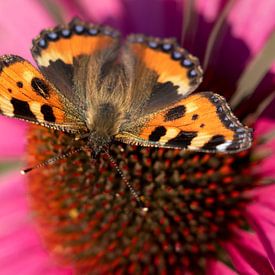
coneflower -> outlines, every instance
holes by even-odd
[[[273,98],[275,81],[272,63],[274,59],[274,3],[242,0],[207,4],[202,1],[187,1],[182,9],[180,2],[160,1],[148,7],[159,13],[153,17],[160,26],[153,26],[148,35],[180,35],[180,29],[167,29],[162,26],[172,18],[171,10],[184,15],[183,44],[193,54],[199,56],[204,67],[204,81],[199,89],[217,92],[225,96],[240,118],[255,129],[253,145],[250,150],[233,155],[193,153],[177,150],[138,147],[114,143],[110,149],[110,153],[134,188],[143,198],[148,211],[144,213],[106,156],[102,153],[98,160],[93,160],[88,152],[80,152],[49,166],[34,171],[28,175],[27,191],[34,221],[51,260],[62,267],[51,272],[87,274],[222,274],[274,274],[275,259],[274,250],[274,212],[275,208],[274,163],[274,113],[271,106],[262,114]],[[71,150],[73,141],[70,136],[31,125],[28,129],[27,162],[32,165],[56,155]],[[131,18],[134,13],[138,19],[145,4],[126,2],[117,1],[113,4],[118,16],[106,11],[100,21],[114,21],[114,25],[126,26],[125,32],[146,32],[146,27]],[[4,209],[12,209],[16,219],[22,213],[15,206],[19,196],[13,193],[17,185],[11,185],[10,192],[7,183],[0,187],[0,196]],[[74,0],[69,6],[60,1],[63,12],[72,9],[74,13],[85,10],[84,16],[96,15],[95,8],[102,8],[99,3],[89,8],[83,3],[76,6]],[[20,244],[15,244],[16,234],[11,234],[13,238],[14,253],[9,253],[15,257],[18,248],[20,258],[8,262],[15,264],[28,258],[20,248]],[[7,221],[5,225],[16,225],[19,237],[25,228],[3,212]],[[5,273],[17,267],[8,267],[3,251],[0,255],[0,271]],[[4,251],[11,251],[9,244],[10,237],[6,230],[2,239]],[[45,263],[41,268],[43,275],[48,273]],[[253,36],[262,42],[251,43]],[[24,274],[38,274],[39,266],[33,272]],[[30,252],[33,247],[31,238],[29,238]],[[258,19],[255,26],[255,12]],[[125,18],[132,24],[127,25]],[[47,6],[52,12],[52,6]]]

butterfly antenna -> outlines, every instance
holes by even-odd
[[[114,167],[118,173],[121,177],[123,181],[129,189],[132,194],[136,200],[140,207],[141,209],[142,207],[143,212],[147,212],[149,210],[144,204],[141,197],[137,194],[133,187],[127,179],[124,174],[121,170],[116,162],[106,149],[103,148],[103,150],[108,157],[111,163]]]
[[[22,170],[21,169],[21,174],[26,174],[31,171],[38,168],[44,167],[48,165],[54,164],[58,160],[67,158],[78,152],[82,151],[84,148],[84,146],[78,148],[76,149],[68,151],[70,152],[60,154],[52,157],[38,164],[26,169]]]

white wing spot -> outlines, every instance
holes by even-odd
[[[222,152],[226,151],[227,147],[231,145],[232,143],[232,141],[226,141],[226,142],[217,146],[216,145],[216,149]]]
[[[28,82],[31,83],[31,80],[36,76],[32,73],[34,72],[29,71],[25,71],[23,74],[23,78]]]

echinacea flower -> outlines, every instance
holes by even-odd
[[[124,33],[139,32],[149,35],[165,37],[176,36],[190,52],[199,57],[205,70],[203,83],[198,90],[210,90],[224,95],[240,118],[254,128],[254,142],[251,150],[231,155],[193,153],[175,150],[143,148],[114,143],[110,151],[136,190],[143,195],[149,208],[147,214],[140,211],[121,178],[103,154],[98,161],[93,161],[88,153],[82,152],[49,166],[34,171],[26,178],[11,172],[1,176],[0,193],[1,202],[0,237],[0,274],[7,274],[106,274],[186,274],[190,273],[199,274],[274,274],[275,260],[275,225],[272,217],[275,213],[274,156],[275,146],[274,131],[275,127],[274,102],[271,103],[275,85],[274,47],[275,5],[273,1],[242,0],[238,1],[175,1],[115,1],[107,0],[92,4],[88,1],[43,1],[43,6],[40,2],[30,1],[17,1],[0,3],[0,17],[1,53],[14,53],[30,59],[28,48],[31,40],[41,29],[54,25],[53,19],[60,20],[63,16],[67,19],[74,15],[120,28]],[[27,161],[37,163],[70,148],[72,140],[67,135],[36,126],[28,126]],[[1,118],[0,155],[15,160],[23,154],[24,124]],[[11,141],[11,137],[15,139],[10,147],[6,140]]]

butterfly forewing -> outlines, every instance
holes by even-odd
[[[50,82],[48,82],[40,72],[32,66],[29,62],[18,56],[10,55],[7,55],[0,57],[0,111],[4,116],[13,117],[44,125],[44,126],[68,131],[69,132],[76,132],[86,126],[81,121],[83,120],[77,110],[61,95],[57,91]]]
[[[86,23],[75,17],[69,24],[56,27],[52,29],[43,30],[37,38],[33,42],[32,54],[41,71],[60,91],[64,95],[79,108],[85,108],[87,99],[86,92],[87,92],[86,85],[88,74],[94,81],[100,73],[98,67],[108,61],[117,51],[119,47],[119,33],[112,28]]]
[[[144,71],[143,67],[157,77],[148,80],[152,82],[144,86],[149,88],[152,87],[150,91],[146,91],[151,95],[145,107],[147,113],[161,109],[189,94],[196,89],[202,80],[202,71],[198,59],[190,54],[182,48],[180,48],[174,39],[162,39],[143,36],[145,35],[129,35],[126,44],[126,49],[136,60],[134,67],[134,71],[137,72]],[[137,75],[137,79],[142,80],[142,78]]]

